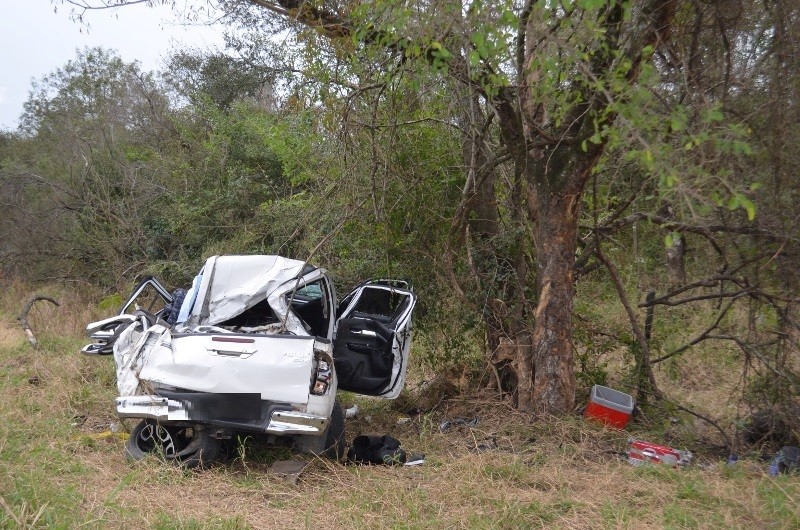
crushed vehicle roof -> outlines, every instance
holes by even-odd
[[[282,313],[289,308],[284,308],[272,297],[294,287],[286,284],[315,271],[325,272],[308,265],[303,261],[272,255],[237,255],[233,256],[213,256],[208,259],[193,285],[187,297],[189,312],[187,324],[200,324],[215,325],[235,317],[258,303],[268,299],[271,306]]]

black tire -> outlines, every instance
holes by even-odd
[[[326,457],[335,460],[339,460],[345,456],[345,417],[341,406],[338,400],[335,400],[332,411],[329,425],[324,434],[313,436],[296,436],[296,447],[302,452]]]
[[[328,430],[326,431],[325,456],[335,460],[339,460],[345,456],[345,415],[340,403],[336,399],[331,415],[331,421]]]
[[[166,460],[180,464],[188,468],[206,467],[219,455],[221,445],[220,440],[210,437],[207,430],[201,428],[163,425],[153,420],[144,419],[132,431],[125,446],[126,456],[132,461],[139,461],[151,454],[158,454]]]

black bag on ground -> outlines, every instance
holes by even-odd
[[[396,439],[388,435],[381,436],[371,435],[362,435],[355,437],[347,455],[348,461],[358,464],[370,464],[389,465],[404,464],[406,461],[406,452],[400,447],[401,443]]]

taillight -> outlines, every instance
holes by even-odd
[[[314,376],[312,382],[311,393],[315,395],[322,395],[326,393],[330,384],[332,373],[332,369],[331,365],[328,361],[318,358],[317,357],[315,365],[316,365]]]

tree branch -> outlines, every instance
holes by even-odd
[[[729,300],[725,307],[721,309],[713,324],[688,343],[678,348],[667,354],[652,361],[652,364],[656,364],[682,353],[697,344],[707,339],[715,337],[709,335],[713,330],[717,328],[721,321],[738,298],[733,299]]]
[[[745,355],[750,355],[754,356],[771,372],[775,375],[784,379],[797,389],[800,389],[800,380],[793,374],[785,372],[771,365],[757,347],[748,344],[738,337],[730,335],[709,335],[708,339],[727,340],[735,342]]]
[[[91,10],[98,10],[113,9],[131,5],[141,4],[143,3],[148,4],[153,3],[153,0],[105,0],[101,1],[99,5],[91,4],[87,1],[71,0],[61,0],[65,3],[71,5],[84,11]]]
[[[619,298],[628,316],[631,326],[633,332],[641,349],[640,359],[639,374],[643,372],[650,386],[650,390],[657,398],[661,398],[662,394],[657,385],[652,368],[649,346],[645,334],[639,325],[638,318],[633,309],[629,301],[619,274],[615,266],[603,253],[599,244],[596,253],[597,258],[606,266],[616,289]],[[637,392],[639,395],[642,391],[639,377],[637,380]]]
[[[56,306],[60,305],[58,301],[50,297],[41,295],[33,295],[26,303],[17,319],[21,324],[27,336],[29,342],[35,350],[38,348],[38,343],[30,327],[27,317],[34,303],[41,300],[48,301]]]
[[[774,242],[781,242],[788,241],[800,244],[800,237],[794,237],[787,234],[777,234],[762,228],[747,226],[703,225],[693,225],[669,219],[654,213],[644,212],[636,212],[611,224],[603,225],[599,228],[605,232],[613,232],[624,226],[632,224],[641,220],[646,220],[672,230],[694,233],[708,237],[713,233],[723,233],[760,236]],[[721,253],[721,249],[717,250]]]

